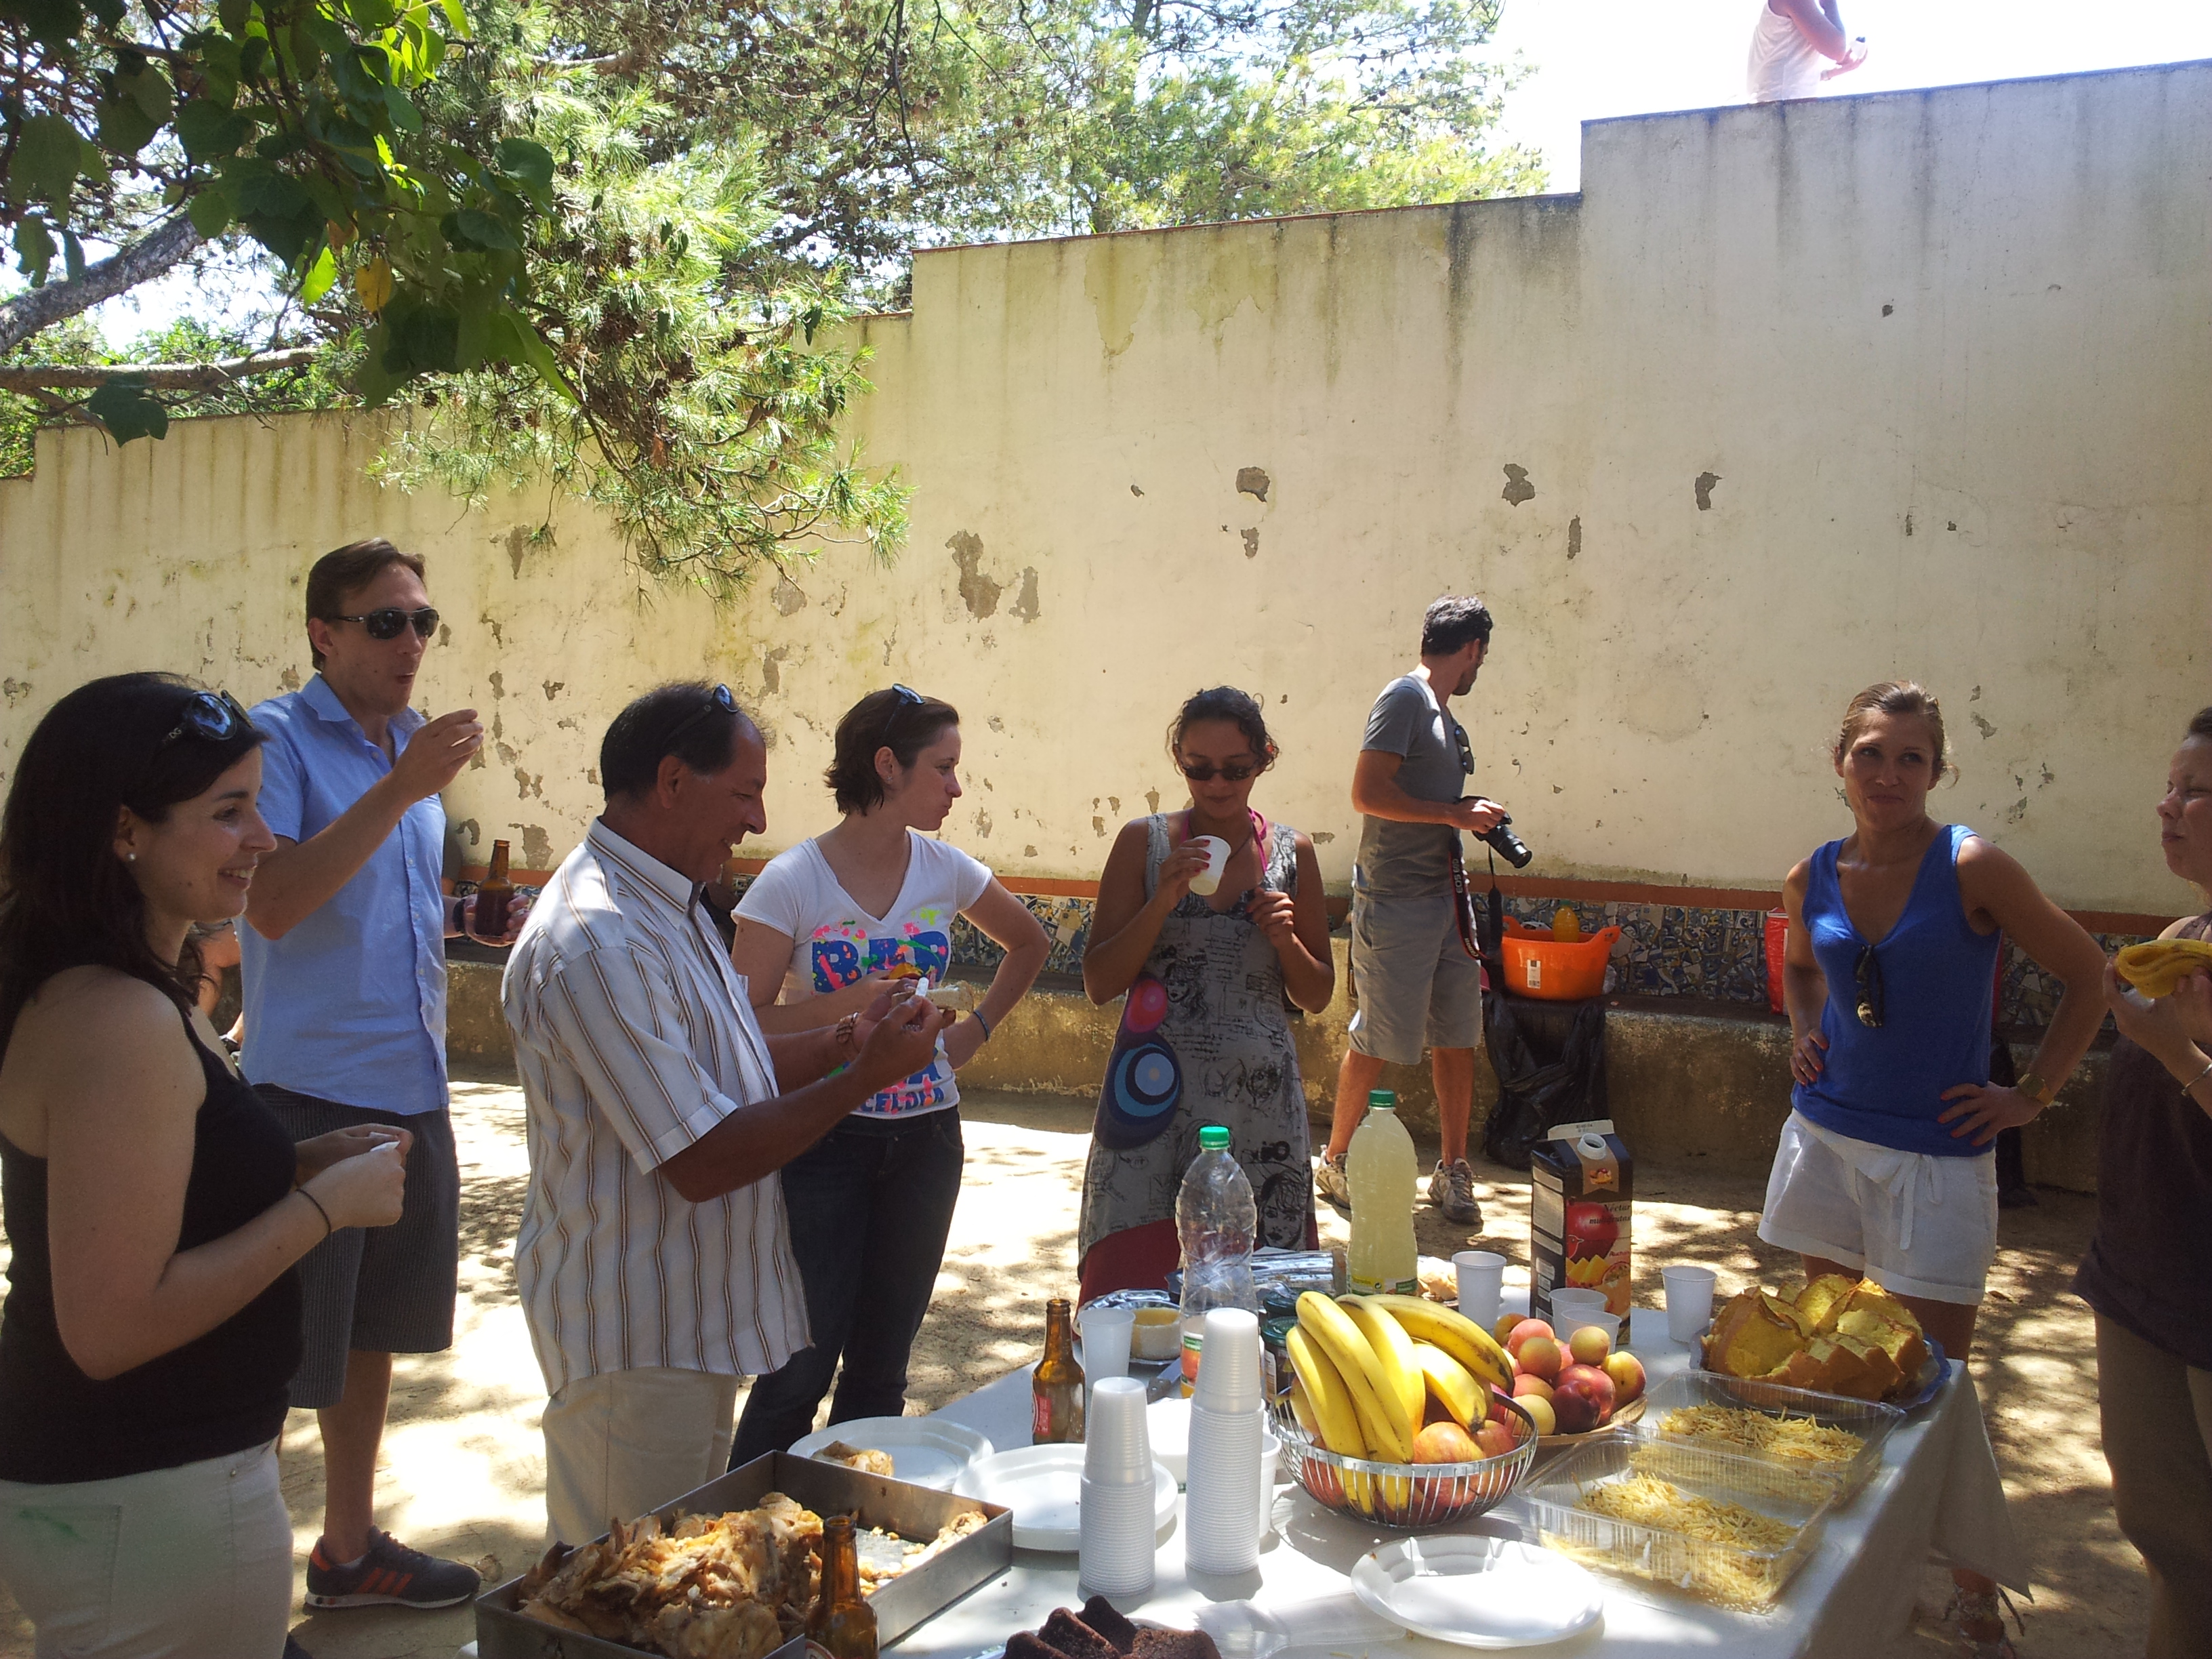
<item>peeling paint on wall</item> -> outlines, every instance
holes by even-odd
[[[550,835],[543,827],[530,824],[522,828],[523,867],[533,870],[542,870],[554,867],[556,857],[553,843]]]
[[[1003,586],[981,572],[979,566],[984,548],[979,538],[970,532],[957,532],[945,544],[960,571],[958,591],[969,613],[979,620],[994,614]]]
[[[1721,476],[1711,471],[1705,471],[1698,475],[1692,485],[1696,506],[1699,511],[1711,510],[1711,495],[1713,487],[1722,481]]]
[[[1246,466],[1239,469],[1236,476],[1236,488],[1238,493],[1252,495],[1265,504],[1273,481],[1265,471],[1256,466]]]
[[[1567,549],[1567,557],[1571,560],[1577,556],[1582,550],[1583,536],[1581,520],[1578,515],[1571,518],[1568,527]]]
[[[763,654],[762,678],[764,694],[774,695],[780,693],[781,665],[788,658],[791,647],[787,645],[777,647]]]
[[[1515,464],[1505,464],[1503,469],[1508,481],[1501,493],[1501,498],[1515,507],[1535,497],[1537,492],[1529,481],[1526,467]]]
[[[1257,527],[1246,527],[1240,532],[1245,555],[1248,559],[1255,558],[1259,550],[1260,532]]]
[[[1038,597],[1038,574],[1035,567],[1024,567],[1016,598],[1010,607],[1011,615],[1026,623],[1036,621],[1041,613]]]
[[[549,702],[556,698],[561,690],[564,690],[566,682],[548,680],[542,683],[541,688]]]
[[[26,681],[19,681],[10,677],[0,681],[0,695],[3,695],[8,704],[12,707],[29,695],[33,688],[32,683]]]
[[[771,595],[771,602],[779,613],[787,617],[805,608],[809,602],[807,594],[794,583],[787,574],[781,574],[776,586]]]

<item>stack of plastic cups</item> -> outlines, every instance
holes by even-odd
[[[1212,1574],[1238,1574],[1255,1568],[1260,1535],[1265,1417],[1258,1325],[1255,1314],[1240,1309],[1216,1309],[1206,1315],[1197,1381],[1191,1405],[1184,1525],[1186,1561],[1192,1570]]]
[[[1131,1377],[1104,1378],[1091,1390],[1087,1419],[1079,1510],[1079,1573],[1081,1584],[1091,1592],[1109,1596],[1140,1595],[1150,1591],[1154,1582],[1156,1486],[1146,1423],[1144,1384]]]

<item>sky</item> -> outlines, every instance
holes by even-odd
[[[1506,98],[1502,135],[1543,153],[1555,192],[1578,188],[1580,122],[1610,116],[1743,102],[1747,50],[1761,0],[1506,0],[1494,47],[1504,58],[1517,52],[1535,71]],[[1830,96],[2212,58],[2212,3],[2197,0],[1838,0],[1846,31],[1868,39],[1868,60],[1859,70],[1826,83]]]

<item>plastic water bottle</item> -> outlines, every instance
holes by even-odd
[[[1230,1132],[1225,1127],[1208,1124],[1199,1128],[1200,1154],[1189,1166],[1181,1185],[1176,1205],[1176,1223],[1181,1242],[1182,1280],[1181,1308],[1182,1390],[1187,1395],[1195,1387],[1206,1314],[1218,1308],[1241,1309],[1257,1315],[1260,1303],[1249,1266],[1258,1222],[1256,1203],[1247,1176],[1229,1151]]]
[[[1396,1115],[1395,1092],[1379,1090],[1370,1092],[1368,1114],[1352,1137],[1346,1156],[1346,1175],[1351,1191],[1349,1276],[1352,1291],[1419,1294],[1418,1249],[1412,1215],[1419,1178],[1418,1156],[1409,1134]]]

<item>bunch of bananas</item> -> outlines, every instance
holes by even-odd
[[[1298,1322],[1286,1342],[1295,1374],[1291,1402],[1302,1426],[1314,1441],[1340,1455],[1409,1465],[1431,1395],[1462,1429],[1474,1430],[1488,1413],[1491,1387],[1510,1390],[1513,1372],[1510,1358],[1492,1335],[1453,1310],[1413,1296],[1388,1295],[1332,1298],[1310,1291],[1297,1301]]]
[[[2148,997],[2157,998],[2171,994],[2185,979],[2199,971],[2212,971],[2212,941],[2180,938],[2146,941],[2120,949],[2114,960],[2119,977]]]

